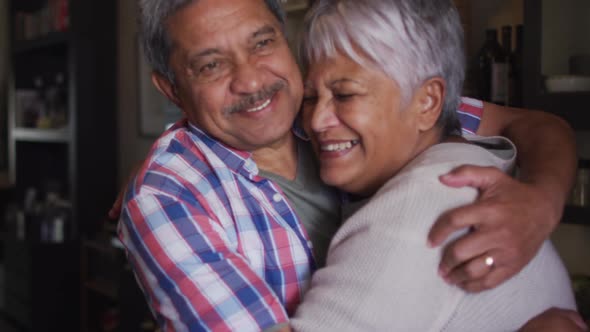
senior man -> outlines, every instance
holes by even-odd
[[[292,127],[303,97],[301,75],[284,38],[284,15],[277,0],[201,0],[197,1],[141,0],[142,37],[147,56],[154,70],[152,80],[156,87],[182,110],[186,117],[158,139],[142,167],[127,189],[120,225],[120,234],[140,285],[160,325],[166,330],[260,330],[286,321],[301,299],[317,261],[321,261],[331,236],[339,225],[339,194],[321,184],[310,148]],[[494,286],[516,273],[527,263],[559,221],[562,207],[573,179],[575,156],[571,131],[561,120],[542,113],[508,109],[486,104],[480,124],[470,128],[484,135],[503,133],[513,139],[520,150],[523,181],[519,183],[493,170],[464,167],[442,179],[452,186],[472,185],[480,189],[482,198],[473,205],[452,211],[436,223],[430,237],[431,245],[438,245],[455,229],[472,226],[476,231],[448,246],[441,265],[441,272],[448,280],[470,290],[480,290]],[[481,115],[482,105],[469,100],[463,109]],[[485,266],[485,257],[492,256],[496,260],[493,269]]]

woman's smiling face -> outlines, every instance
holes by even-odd
[[[364,195],[372,194],[417,154],[420,132],[415,114],[412,110],[414,98],[406,102],[397,83],[378,70],[360,65],[346,56],[339,54],[311,64],[305,86],[303,108],[303,126],[310,136],[321,165],[320,175],[324,182],[347,192]]]

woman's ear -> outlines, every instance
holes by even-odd
[[[425,131],[432,129],[438,120],[443,108],[446,86],[445,81],[439,77],[433,77],[435,78],[428,79],[419,89],[417,94],[415,95],[417,99],[417,118],[418,130]]]
[[[176,92],[176,89],[170,81],[165,77],[156,71],[152,71],[151,78],[152,82],[157,89],[161,93],[177,107],[182,110],[181,104]]]

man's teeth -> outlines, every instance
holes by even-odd
[[[250,113],[251,112],[256,112],[261,110],[265,108],[271,103],[271,99],[269,99],[261,105],[257,107],[250,109],[246,110],[246,112]]]
[[[345,150],[350,149],[359,142],[355,140],[356,141],[351,141],[343,143],[335,144],[330,144],[321,146],[321,150],[330,152],[341,151]]]

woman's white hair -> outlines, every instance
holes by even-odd
[[[318,0],[306,17],[299,52],[300,60],[304,67],[324,57],[331,57],[339,53],[347,56],[357,63],[375,67],[383,72],[400,86],[404,101],[408,101],[414,90],[430,77],[442,77],[446,83],[446,93],[444,105],[438,124],[443,129],[445,135],[457,129],[456,110],[459,104],[465,72],[464,37],[459,15],[451,0]]]

